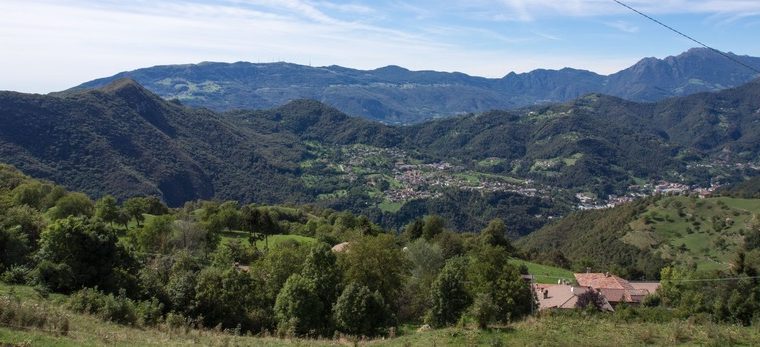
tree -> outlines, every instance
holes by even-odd
[[[118,221],[119,217],[119,208],[116,200],[112,195],[107,195],[97,201],[95,205],[95,216],[99,218],[105,222],[110,223],[113,227],[114,222]]]
[[[339,262],[344,274],[344,282],[349,283],[354,283],[368,287],[372,291],[379,291],[391,307],[396,308],[396,300],[399,296],[404,281],[404,277],[407,276],[409,265],[403,253],[396,243],[393,236],[386,234],[381,234],[375,237],[369,236],[363,237],[351,243],[350,251],[339,254]]]
[[[439,271],[444,266],[445,262],[441,248],[438,245],[429,243],[423,239],[417,239],[405,248],[405,253],[410,262],[413,276],[423,282],[425,287],[429,287],[429,285],[435,278]]]
[[[749,251],[760,248],[760,225],[750,228],[746,233],[744,237],[744,248]]]
[[[17,226],[12,228],[0,228],[0,273],[4,267],[9,268],[14,265],[20,265],[26,263],[28,257],[32,250],[29,244],[28,236],[23,233],[20,227]]]
[[[169,213],[168,207],[163,203],[159,197],[155,196],[149,196],[144,198],[143,198],[145,209],[145,213],[156,215],[161,215]]]
[[[278,232],[279,227],[271,211],[266,208],[259,208],[251,206],[242,209],[241,217],[242,221],[241,223],[245,230],[254,233],[258,233],[264,235],[265,245],[265,250],[269,251],[268,242],[268,236]]]
[[[589,289],[579,295],[575,306],[582,309],[592,309],[598,311],[602,311],[606,303],[604,296],[599,292],[593,289]]]
[[[119,245],[117,236],[105,227],[102,223],[78,217],[69,217],[55,221],[43,231],[40,240],[40,248],[37,255],[42,263],[46,261],[52,264],[65,265],[73,276],[70,286],[66,287],[60,286],[56,283],[48,283],[53,289],[66,290],[71,290],[83,287],[92,287],[97,286],[105,291],[115,292],[124,285],[125,281],[130,281],[129,275],[134,267],[134,261],[124,249]]]
[[[22,183],[12,190],[13,200],[16,205],[27,205],[38,210],[42,208],[44,199],[47,194],[42,183],[34,181],[36,182]]]
[[[392,316],[381,294],[376,291],[373,293],[365,286],[354,283],[351,283],[346,287],[338,298],[333,309],[333,316],[338,329],[342,332],[356,336],[375,336],[379,334],[388,326],[392,324]]]
[[[480,237],[482,241],[493,246],[500,246],[505,248],[510,253],[514,252],[514,248],[511,243],[506,237],[507,229],[505,223],[500,219],[496,218],[491,220],[487,226],[480,233]]]
[[[405,237],[410,241],[412,241],[422,237],[424,224],[425,224],[423,220],[418,218],[406,225],[404,232]]]
[[[148,202],[142,197],[133,197],[128,199],[124,202],[123,207],[130,219],[135,219],[138,227],[140,227],[141,223],[144,219],[143,213],[147,213],[148,209]]]
[[[329,246],[323,243],[319,243],[311,249],[304,263],[301,273],[303,278],[312,282],[317,296],[322,303],[322,311],[318,314],[323,317],[330,317],[332,306],[340,293],[341,287],[341,274],[337,264],[337,259]],[[318,327],[319,332],[325,335],[331,333],[332,323],[327,319],[323,319],[321,326]]]
[[[440,327],[455,323],[472,302],[472,298],[466,287],[466,282],[467,260],[464,258],[453,258],[448,261],[432,284],[431,289],[431,307],[428,315],[428,319],[432,325]]]
[[[260,259],[250,266],[254,271],[252,275],[260,282],[262,287],[264,300],[267,302],[265,306],[272,307],[278,294],[286,281],[291,275],[299,273],[302,269],[307,253],[306,246],[297,243],[293,244],[282,243],[277,247],[268,252]]]
[[[213,240],[209,240],[208,233],[196,223],[186,220],[175,220],[171,227],[172,232],[169,238],[169,244],[174,249],[183,249],[191,251],[205,251],[208,242]]]
[[[44,217],[35,209],[27,205],[20,206],[14,206],[5,211],[5,216],[0,219],[0,228],[10,229],[17,228],[19,232],[27,237],[30,244],[30,246],[36,246],[39,237],[46,224]]]
[[[494,301],[493,297],[487,293],[479,293],[475,299],[470,310],[473,317],[477,321],[479,329],[484,329],[488,327],[488,325],[494,321],[498,315],[499,307]]]
[[[279,294],[278,293],[274,307],[275,318],[278,324],[278,330],[286,334],[300,336],[305,335],[316,336],[324,318],[321,314],[324,309],[324,304],[319,298],[314,283],[298,274],[294,274],[288,278]]]
[[[487,245],[482,245],[473,251],[469,264],[468,277],[470,279],[471,293],[489,295],[498,308],[495,318],[498,321],[505,323],[529,314],[535,302],[534,296],[529,286],[522,278],[517,267],[508,263],[509,258],[507,250],[502,247]]]
[[[53,220],[62,219],[71,216],[77,217],[82,216],[88,217],[93,215],[93,210],[94,206],[93,203],[88,196],[82,193],[78,193],[68,193],[57,201],[55,208],[51,213],[51,217]]]
[[[422,230],[422,235],[426,240],[430,240],[437,235],[444,231],[445,224],[445,220],[441,217],[437,215],[428,215],[424,217],[424,224]]]
[[[174,217],[170,215],[164,215],[152,218],[146,222],[143,228],[139,229],[134,232],[137,244],[139,249],[144,252],[148,252],[167,253],[170,249],[170,240],[174,230]]]
[[[205,326],[214,326],[221,324],[222,328],[233,329],[239,325],[246,330],[252,330],[252,324],[247,312],[254,307],[255,300],[254,293],[254,284],[250,276],[235,269],[230,268],[223,270],[213,267],[207,267],[198,274],[195,290],[196,313],[203,317]]]

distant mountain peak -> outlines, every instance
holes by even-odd
[[[98,89],[99,90],[105,93],[117,95],[122,95],[126,93],[131,94],[135,94],[137,93],[145,95],[155,95],[132,78],[120,78]]]
[[[369,118],[393,124],[410,124],[432,119],[468,113],[477,113],[495,109],[510,109],[552,102],[564,102],[591,93],[603,93],[634,101],[652,102],[671,97],[725,89],[743,84],[756,77],[751,71],[707,48],[695,48],[675,56],[643,59],[627,69],[605,76],[590,71],[567,68],[558,70],[542,69],[521,73],[511,72],[501,78],[486,78],[457,73],[430,71],[413,71],[395,64],[372,70],[360,70],[337,66],[313,67],[282,62],[274,63],[209,63],[159,66],[126,72],[82,84],[71,91],[104,87],[103,91],[175,99],[190,107],[203,107],[219,111],[246,109],[274,108],[293,100],[305,98],[319,100],[347,114]],[[748,65],[760,67],[760,58],[732,55]],[[140,82],[141,86],[132,81],[120,81],[125,76]]]

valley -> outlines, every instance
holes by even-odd
[[[2,0],[0,8],[0,162],[0,347],[55,346],[691,346],[760,346],[760,55],[753,32],[760,17],[759,1],[425,1],[309,0],[263,1],[214,0],[96,1]]]

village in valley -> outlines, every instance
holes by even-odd
[[[619,195],[612,194],[602,197],[590,192],[575,190],[570,190],[539,183],[532,179],[491,173],[483,169],[502,160],[498,158],[489,158],[468,167],[445,161],[427,162],[417,158],[411,153],[397,147],[383,148],[365,145],[339,146],[328,146],[311,144],[310,148],[314,158],[301,163],[307,177],[313,182],[329,177],[340,182],[333,193],[322,195],[327,199],[346,194],[349,186],[361,181],[371,196],[385,202],[386,206],[390,205],[398,207],[411,200],[438,198],[447,189],[484,192],[508,192],[529,197],[551,198],[564,195],[574,202],[573,208],[579,210],[605,209],[628,203],[637,199],[655,195],[694,195],[702,198],[710,196],[723,185],[719,180],[711,181],[708,186],[693,185],[666,180],[642,181],[638,184],[628,186],[626,191]],[[760,171],[760,164],[752,163],[716,161],[705,164],[692,164],[688,169],[695,168],[728,172],[735,170]],[[553,165],[546,164],[547,160],[538,160],[533,166],[539,174]],[[681,175],[675,174],[673,178],[685,181]],[[578,160],[578,155],[565,161]]]

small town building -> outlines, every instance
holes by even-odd
[[[599,291],[608,301],[613,307],[624,302],[628,304],[640,304],[647,295],[654,294],[660,286],[659,282],[630,282],[620,277],[607,273],[575,273],[574,275],[579,286],[592,288]]]
[[[565,284],[534,284],[533,287],[537,299],[539,304],[539,310],[556,309],[575,309],[578,301],[578,296],[590,290],[595,290],[587,287],[574,286]],[[609,302],[605,301],[605,305],[601,308],[605,311],[615,311]]]

